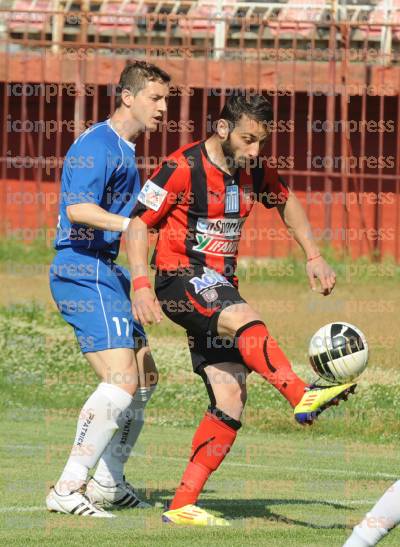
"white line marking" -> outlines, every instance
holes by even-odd
[[[342,474],[346,476],[376,478],[381,478],[397,480],[400,479],[398,475],[380,472],[373,473],[360,471],[356,471],[341,469],[334,469],[330,468],[328,469],[312,467],[312,472],[318,472],[327,475],[335,475]],[[255,464],[226,461],[223,466],[258,468],[272,471],[276,473],[276,467],[260,464]],[[184,458],[163,456],[151,456],[150,454],[136,453],[132,454],[150,459],[162,459],[180,461],[188,461]],[[293,467],[283,466],[284,470],[297,473],[302,472],[308,473],[311,471],[307,468],[301,467]]]
[[[99,276],[99,269],[100,261],[98,257],[98,259],[96,277],[96,285],[100,298],[102,308],[107,330],[107,342],[109,349],[111,345],[110,340],[110,335],[108,323],[106,315],[102,297],[98,282]]]
[[[382,472],[357,471],[353,470],[332,468],[318,468],[314,467],[311,469],[315,472],[331,476],[344,475],[347,477],[365,477],[370,478],[399,480],[399,475]],[[268,470],[276,472],[276,467],[260,464],[242,463],[240,462],[224,461],[224,467],[243,467]],[[175,457],[171,456],[164,456],[152,455],[147,453],[137,452],[133,451],[132,456],[136,456],[150,460],[155,459],[179,461],[186,462],[186,458]],[[46,445],[8,445],[7,448],[12,449],[12,448],[28,450],[37,449],[47,449]],[[302,467],[284,466],[285,471],[288,471],[298,473],[309,473],[309,469]]]
[[[43,512],[47,514],[47,510],[45,506],[41,506],[21,507],[16,506],[6,507],[0,507],[0,514],[7,513],[22,513],[39,512]],[[336,500],[323,499],[319,500],[313,500],[317,506],[318,502],[323,502],[325,504],[348,505],[352,505],[369,506],[374,504],[377,500]],[[263,500],[252,500],[248,502],[255,505],[260,504],[268,506],[268,504]],[[279,505],[285,505],[285,500],[283,497],[280,501]],[[291,505],[293,504],[293,500],[287,500]],[[276,503],[272,503],[270,507],[278,505]],[[235,501],[234,499],[231,501]]]
[[[380,472],[374,473],[329,469],[313,468],[313,471],[317,471],[326,474],[341,474],[366,477],[377,478],[398,479],[398,476]],[[316,505],[320,502],[327,504],[363,506],[369,506],[374,504],[377,500],[358,499],[354,500],[338,499],[323,499],[319,500],[314,500]],[[45,512],[47,508],[33,505],[32,507],[0,507],[0,513],[13,513]],[[275,472],[274,466],[268,466],[260,464],[253,464],[234,462],[224,462],[224,466],[239,467],[243,467],[267,469]],[[187,462],[186,458],[159,456],[150,456],[150,458]],[[301,467],[285,467],[285,470],[294,472],[309,471]],[[253,500],[249,503],[269,505],[261,500]],[[13,445],[14,448],[19,447],[28,448],[33,448],[28,445]],[[148,455],[141,453],[133,453],[134,456],[146,457]],[[286,500],[282,497],[280,505],[285,505]]]
[[[16,513],[38,512],[42,512],[47,511],[46,507],[44,505],[42,506],[22,507],[0,507],[0,513],[11,513],[18,512]]]
[[[123,166],[124,162],[124,153],[120,143],[121,139],[120,135],[118,135],[118,145],[122,155],[121,163],[118,167],[116,171],[117,173],[122,166]]]

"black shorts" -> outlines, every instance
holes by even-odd
[[[236,346],[236,340],[219,336],[217,330],[218,317],[222,310],[234,304],[246,303],[239,293],[238,288],[237,278],[233,277],[228,278],[209,268],[200,266],[171,272],[158,272],[155,279],[155,292],[165,315],[174,322],[187,330],[188,342],[194,371],[200,374],[205,365],[223,362],[234,362],[244,364],[241,355]]]

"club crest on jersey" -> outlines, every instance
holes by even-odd
[[[225,213],[238,213],[240,209],[239,204],[239,188],[236,184],[226,187],[225,204]]]
[[[155,211],[158,211],[165,199],[168,193],[166,190],[158,186],[152,181],[148,179],[142,188],[138,196],[138,201],[147,207]]]
[[[218,294],[216,290],[217,289],[212,288],[207,290],[202,293],[202,296],[207,303],[211,303],[216,301],[218,298]]]
[[[204,272],[201,277],[194,277],[188,281],[194,286],[195,293],[197,294],[216,285],[227,285],[231,286],[231,283],[221,274],[209,268],[204,268]],[[216,299],[207,300],[206,293],[201,294],[203,295],[206,301],[211,302]],[[213,298],[213,293],[208,295],[209,298]]]

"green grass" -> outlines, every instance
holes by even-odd
[[[335,270],[341,282],[350,283],[356,282],[377,283],[400,283],[400,265],[395,263],[391,257],[384,257],[381,262],[371,262],[367,257],[359,258],[355,260],[348,256],[343,256],[331,247],[326,245],[321,252]],[[296,251],[291,257],[280,259],[256,259],[246,258],[240,259],[237,274],[242,281],[249,283],[267,281],[296,284],[304,277],[304,258],[300,251]],[[0,237],[0,271],[12,271],[13,264],[17,265],[26,264],[29,272],[29,266],[35,266],[37,272],[42,271],[41,265],[49,265],[54,257],[55,251],[48,241],[38,239],[25,244],[18,240],[10,238],[6,239]],[[124,252],[121,252],[118,260],[122,265],[127,266],[127,260]],[[153,255],[151,249],[149,256]]]
[[[309,336],[322,324],[337,318],[353,322],[364,331],[371,346],[371,363],[359,382],[358,394],[340,407],[328,411],[312,428],[304,429],[295,425],[288,405],[273,389],[255,375],[250,376],[248,401],[241,431],[230,455],[208,484],[201,501],[204,507],[231,520],[232,528],[195,530],[162,526],[160,506],[145,512],[125,510],[112,522],[101,522],[51,514],[43,510],[45,491],[62,470],[74,436],[76,418],[85,398],[93,391],[97,381],[78,349],[73,333],[48,300],[46,274],[35,276],[39,298],[22,304],[11,301],[0,309],[0,412],[1,460],[0,544],[98,545],[173,546],[195,545],[297,547],[341,547],[352,526],[398,476],[399,462],[398,440],[400,431],[400,347],[396,328],[400,303],[398,269],[389,260],[381,264],[338,262],[339,282],[334,294],[327,299],[309,292],[304,274],[304,264],[295,260],[267,261],[254,278],[249,268],[242,271],[241,292],[260,312],[292,361],[296,371],[308,380],[312,377],[306,353]],[[161,504],[172,496],[186,462],[192,435],[208,403],[202,381],[192,373],[183,331],[165,319],[161,325],[148,329],[150,342],[160,373],[159,386],[147,409],[147,426],[127,466],[127,475],[153,502]],[[35,263],[34,255],[20,255],[18,245],[7,250],[0,244],[0,266]],[[23,303],[24,288],[31,282],[28,271],[18,277],[16,292]],[[400,531],[394,531],[381,545],[400,545]],[[292,274],[283,276],[278,273],[290,266]],[[45,265],[50,255],[40,255]]]
[[[11,238],[0,238],[0,264],[10,263],[37,264],[50,264],[55,254],[53,247],[48,244],[44,240],[36,239],[28,243],[24,244],[20,240]]]
[[[277,547],[304,546],[333,547],[342,545],[352,526],[395,477],[395,470],[398,465],[398,446],[375,447],[365,444],[314,437],[242,432],[225,463],[209,481],[202,497],[202,507],[231,520],[231,529],[191,529],[170,527],[160,524],[161,508],[157,507],[146,511],[126,510],[118,512],[118,518],[111,522],[95,521],[47,513],[42,507],[46,490],[62,469],[69,444],[74,436],[75,419],[44,411],[42,415],[20,414],[8,411],[0,427],[1,438],[7,440],[1,451],[2,498],[0,504],[0,539],[2,544],[17,545],[28,543],[57,545],[133,545],[138,546],[157,545],[219,545],[223,546],[262,545]],[[153,426],[146,428],[127,466],[127,473],[143,496],[160,505],[170,498],[183,470],[193,428],[170,428]],[[396,530],[381,545],[399,545],[400,533]],[[149,411],[157,403],[149,404]]]
[[[73,408],[77,411],[97,384],[95,376],[80,353],[71,329],[66,326],[58,313],[49,311],[37,304],[29,306],[14,306],[0,310],[0,377],[1,408],[24,413],[27,407],[32,414],[45,410]],[[351,399],[351,403],[330,411],[329,418],[320,421],[309,435],[348,439],[356,438],[373,443],[390,442],[394,434],[400,434],[400,391],[398,387],[400,373],[397,369],[386,371],[390,376],[389,382],[383,369],[376,367],[360,381],[358,396]],[[148,415],[151,424],[176,427],[195,426],[208,402],[201,379],[191,372],[190,361],[184,334],[179,329],[173,334],[159,336],[155,326],[149,332],[154,357],[160,371],[160,383],[154,403]],[[244,421],[248,430],[278,433],[285,432],[296,437],[304,435],[302,430],[294,428],[291,412],[282,397],[259,377],[253,374],[249,380],[249,398],[245,412]],[[295,353],[294,368],[303,377],[311,381],[313,376],[309,365],[296,359],[303,354],[299,351]],[[172,327],[166,323],[165,332]]]
[[[323,255],[335,272],[339,281],[346,284],[357,283],[400,283],[400,267],[389,256],[380,262],[373,263],[366,257],[354,260],[350,257],[341,258],[329,248],[321,250]],[[305,272],[305,262],[302,255],[297,253],[290,257],[282,259],[260,259],[242,258],[239,262],[237,274],[241,281],[251,283],[265,281],[271,281],[283,283],[298,284],[300,279],[304,278]]]
[[[2,419],[0,429],[2,439],[1,468],[2,500],[0,504],[0,541],[12,545],[26,543],[60,545],[113,545],[128,541],[138,545],[246,545],[340,547],[350,528],[396,477],[398,466],[398,447],[394,442],[399,432],[399,372],[397,368],[368,372],[361,382],[359,394],[343,406],[329,412],[310,430],[297,427],[286,404],[271,388],[254,376],[250,381],[248,403],[243,428],[229,458],[210,481],[201,499],[204,507],[232,520],[232,528],[228,530],[192,530],[163,527],[160,522],[160,507],[147,512],[121,511],[112,523],[96,522],[49,514],[42,509],[46,488],[60,473],[74,435],[75,420],[83,401],[96,385],[96,381],[78,350],[72,332],[57,315],[42,306],[33,304],[26,306],[11,306],[0,313]],[[160,369],[160,385],[147,410],[147,425],[136,449],[139,454],[130,458],[127,468],[128,477],[155,503],[162,503],[171,497],[184,467],[194,428],[200,419],[208,402],[200,379],[190,373],[184,335],[178,331],[159,337],[153,329],[151,340],[156,361]],[[399,535],[397,530],[381,544],[398,545]],[[310,373],[307,364],[295,363],[296,370],[305,376]]]

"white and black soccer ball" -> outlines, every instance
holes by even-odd
[[[309,354],[310,362],[315,372],[322,378],[330,383],[339,384],[350,382],[356,378],[365,370],[368,360],[368,345],[365,336],[358,328],[351,324],[343,322],[333,322],[322,327],[312,336],[309,347]]]

